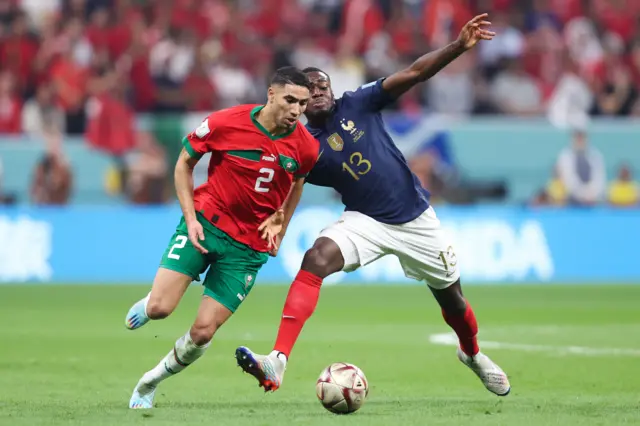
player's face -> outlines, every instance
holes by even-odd
[[[289,129],[293,127],[299,119],[302,114],[304,113],[310,99],[310,92],[308,88],[301,86],[287,84],[283,86],[272,86],[269,90],[269,94],[270,102],[274,103],[276,114],[275,120],[277,127],[282,128]]]
[[[334,104],[334,96],[331,88],[331,84],[328,76],[321,72],[310,72],[307,75],[312,84],[311,95],[311,100],[307,108],[306,115],[311,116],[326,115],[332,111]]]

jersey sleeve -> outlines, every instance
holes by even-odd
[[[315,165],[318,159],[319,153],[320,142],[308,133],[304,136],[302,143],[304,144],[304,153],[299,170],[295,174],[295,178],[306,178],[309,174]]]
[[[182,142],[183,146],[192,158],[201,158],[206,153],[214,150],[214,143],[216,136],[216,130],[219,129],[221,122],[219,114],[215,113],[210,115],[194,130],[184,137]]]
[[[394,97],[381,86],[385,78],[382,78],[359,87],[357,90],[349,92],[345,92],[342,98],[344,102],[348,103],[352,108],[370,111],[373,112],[379,111],[395,101]]]

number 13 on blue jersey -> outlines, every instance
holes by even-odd
[[[342,163],[342,167],[343,171],[347,171],[356,181],[360,179],[359,175],[361,176],[366,174],[370,171],[372,166],[370,162],[364,158],[360,152],[354,152],[349,158],[349,165],[345,162]]]

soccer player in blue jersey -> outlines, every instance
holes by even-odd
[[[299,272],[288,293],[274,349],[269,355],[257,355],[244,346],[236,349],[236,359],[245,372],[252,374],[266,390],[277,390],[282,382],[288,357],[306,321],[314,313],[323,279],[339,271],[353,271],[388,254],[397,256],[407,277],[426,282],[441,307],[445,321],[456,333],[459,339],[458,358],[478,376],[489,391],[501,396],[509,394],[510,384],[504,371],[479,350],[477,339],[478,326],[473,310],[462,294],[456,255],[429,201],[429,195],[409,168],[405,159],[385,130],[380,111],[412,87],[428,79],[481,40],[491,40],[495,34],[489,30],[488,14],[475,17],[465,25],[456,41],[415,61],[409,68],[345,94],[339,99],[334,99],[329,75],[316,68],[304,69],[313,83],[312,98],[305,113],[309,130],[321,143],[319,159],[306,181],[312,184],[334,188],[340,193],[346,210],[337,222],[323,230],[311,249],[306,252]],[[277,213],[269,219],[269,230],[282,221],[281,238],[300,197],[301,186],[296,186],[283,207],[284,215]]]

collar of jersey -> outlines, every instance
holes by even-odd
[[[273,141],[289,136],[295,129],[297,125],[297,121],[294,125],[289,131],[283,134],[277,136],[272,134],[259,123],[255,117],[256,114],[264,108],[264,105],[260,105],[253,108],[250,113],[251,119],[254,125],[263,133]]]

